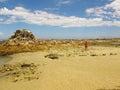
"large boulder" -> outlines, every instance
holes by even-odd
[[[15,30],[17,31],[12,34],[14,35],[10,35],[12,36],[2,45],[23,45],[34,44],[38,41],[37,40],[32,32],[24,29],[22,30]]]

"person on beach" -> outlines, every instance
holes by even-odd
[[[84,42],[85,50],[87,50],[88,46],[88,42],[86,41]]]

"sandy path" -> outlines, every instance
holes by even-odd
[[[57,60],[53,60],[46,58],[44,58],[44,55],[49,54],[46,52],[40,52],[28,53],[24,53],[13,55],[14,59],[9,63],[24,62],[33,62],[41,65],[39,66],[40,70],[38,71],[43,72],[40,74],[40,78],[38,80],[26,81],[20,81],[15,83],[11,82],[8,80],[0,79],[0,90],[101,90],[112,90],[116,89],[120,90],[120,59],[119,48],[117,49],[112,48],[112,50],[111,49],[107,51],[106,52],[106,53],[110,53],[113,50],[114,53],[118,52],[118,54],[116,55],[97,56],[76,56],[66,57],[68,56],[61,57]],[[94,51],[99,53],[99,49],[98,51]],[[101,50],[100,53],[102,52]]]

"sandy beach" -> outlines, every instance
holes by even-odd
[[[30,52],[24,53],[20,53],[11,55],[12,58],[13,59],[6,64],[14,65],[22,63],[35,63],[33,64],[37,66],[37,68],[35,68],[35,74],[33,75],[30,73],[20,76],[17,77],[17,78],[13,75],[7,75],[4,73],[0,73],[0,90],[120,90],[120,48],[118,47],[113,47],[95,46],[96,47],[90,46],[86,52],[84,49],[84,47],[76,48],[57,49],[53,49],[46,51]],[[58,59],[52,59],[48,57],[44,57],[47,55],[52,54],[50,53],[58,55]],[[26,79],[26,77],[28,77],[31,79]],[[21,73],[23,73],[22,71],[21,69]],[[13,80],[15,79],[16,81]]]

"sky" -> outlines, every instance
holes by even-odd
[[[25,29],[29,30],[33,32],[37,38],[44,39],[84,39],[103,38],[120,38],[120,0],[33,0],[0,0],[0,40],[9,38],[13,32],[14,32],[19,29]]]

